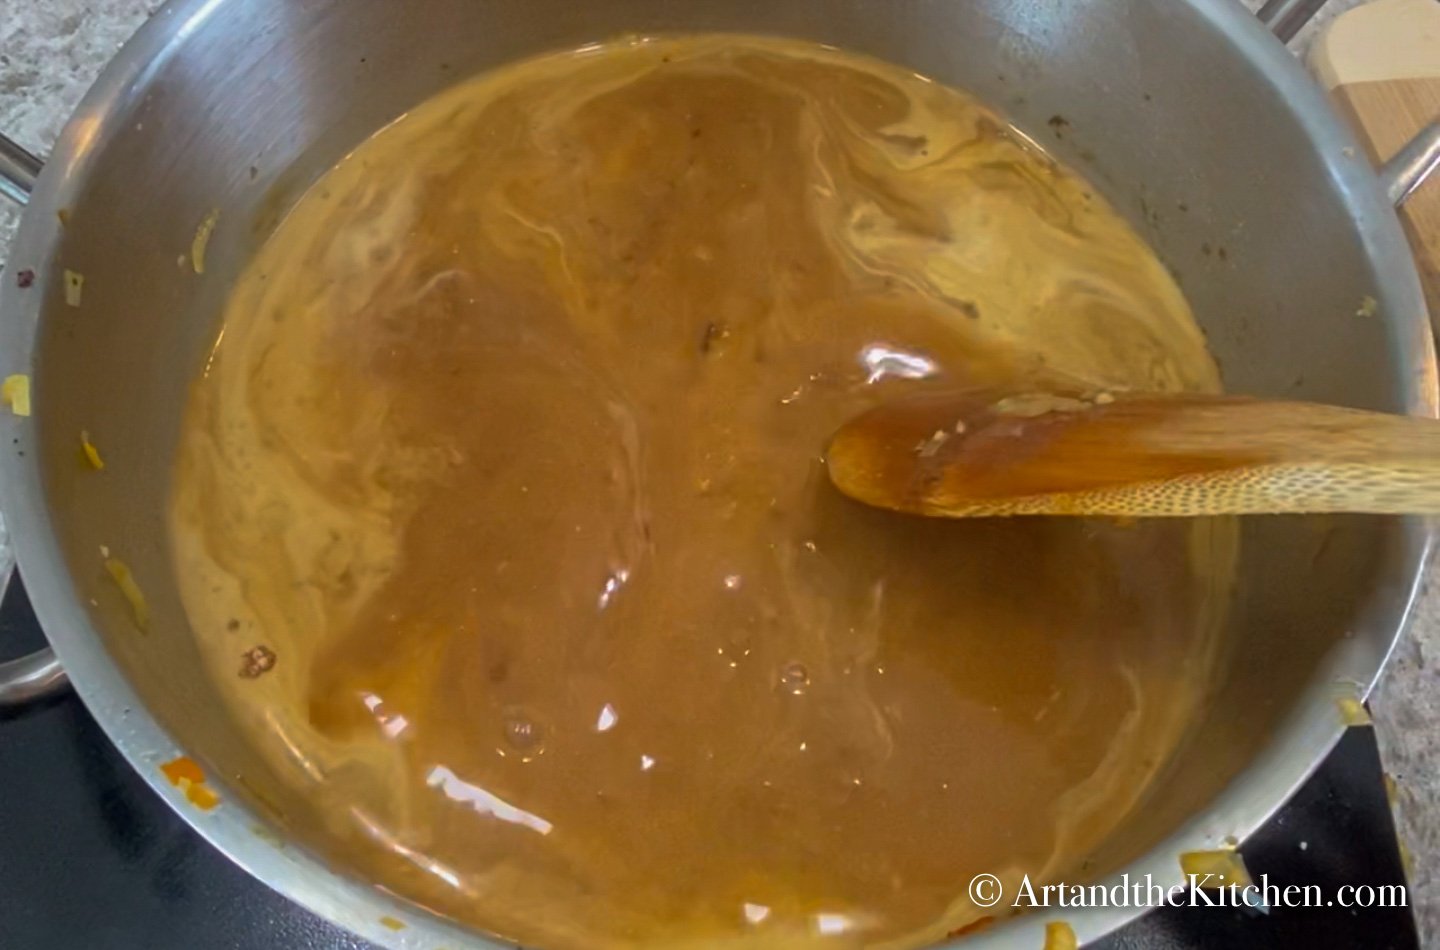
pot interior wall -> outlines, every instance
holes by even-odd
[[[1212,25],[1224,0],[956,0],[766,0],[616,0],[596,5],[544,0],[311,0],[227,0],[186,6],[195,18],[120,111],[75,132],[79,146],[69,172],[87,177],[46,278],[47,303],[36,374],[46,488],[81,603],[94,598],[93,622],[157,718],[241,796],[235,775],[284,812],[264,770],[228,727],[202,670],[174,587],[164,520],[172,451],[188,387],[213,340],[220,306],[237,271],[309,183],[364,138],[423,99],[462,78],[520,56],[631,32],[720,30],[804,37],[876,55],[977,93],[1053,153],[1082,171],[1151,239],[1188,294],[1233,391],[1403,411],[1416,398],[1399,321],[1367,252],[1369,222],[1355,219],[1355,203],[1277,89]],[[1350,649],[1373,670],[1403,612],[1418,547],[1404,521],[1357,518],[1253,519],[1244,522],[1239,585],[1228,613],[1228,648],[1210,705],[1188,748],[1096,871],[1148,848],[1212,798],[1251,760],[1337,648]],[[151,630],[138,635],[96,552],[103,544],[128,562],[151,603]],[[221,209],[203,277],[177,265],[207,213]],[[79,431],[87,430],[107,456],[104,478],[90,477],[75,461]],[[63,267],[86,275],[83,306],[66,308],[58,275]],[[1356,315],[1366,295],[1381,302],[1378,316]],[[1247,42],[1268,42],[1256,26]]]

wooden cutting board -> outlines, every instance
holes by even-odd
[[[1377,163],[1394,155],[1419,129],[1440,116],[1440,0],[1374,0],[1337,18],[1318,39],[1309,57],[1310,68],[1329,91],[1340,113],[1352,122]],[[1432,316],[1440,321],[1440,175],[1434,176],[1411,197],[1401,214],[1416,252]]]

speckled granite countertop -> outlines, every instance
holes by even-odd
[[[58,135],[69,114],[105,63],[159,4],[148,0],[0,0],[0,129],[41,155]],[[1440,565],[1430,570],[1414,621],[1371,705],[1387,769],[1397,783],[1396,809],[1402,838],[1412,859],[1412,896],[1426,946],[1440,941],[1440,693],[1436,689],[1440,649]],[[1357,4],[1358,0],[1334,0],[1294,44],[1304,46],[1323,20]],[[0,205],[0,248],[7,247],[18,216],[13,209]],[[1261,0],[1242,0],[1253,9]]]

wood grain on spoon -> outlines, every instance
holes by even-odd
[[[883,405],[851,421],[836,433],[826,453],[831,480],[845,495],[874,506],[928,516],[961,517],[1024,515],[1129,516],[1137,517],[1272,513],[1361,512],[1365,513],[1440,513],[1440,422],[1299,402],[1272,402],[1233,396],[1082,393],[999,394],[973,391],[917,395]]]

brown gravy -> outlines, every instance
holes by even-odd
[[[1219,376],[1181,295],[1150,249],[1080,178],[1055,165],[968,96],[870,59],[789,41],[706,36],[609,44],[510,66],[441,95],[366,143],[303,198],[235,288],[214,355],[193,390],[174,495],[173,536],[188,613],[231,712],[309,811],[286,819],[325,836],[340,859],[387,888],[492,932],[542,946],[927,943],[978,918],[964,890],[973,874],[1064,876],[1124,817],[1176,747],[1202,688],[1212,642],[1212,603],[1229,570],[1228,526],[1028,520],[940,524],[862,509],[829,488],[819,457],[828,434],[847,417],[910,386],[1064,378],[1111,389],[1217,391]],[[261,674],[242,655],[260,645],[275,657]]]

